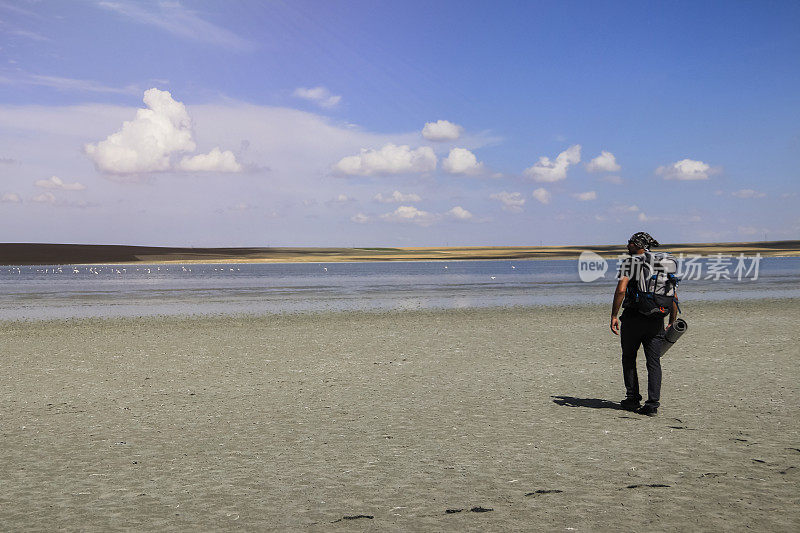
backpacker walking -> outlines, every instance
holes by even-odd
[[[660,405],[660,392],[662,379],[661,360],[661,347],[665,331],[664,317],[669,315],[669,327],[675,320],[677,314],[676,279],[677,262],[671,255],[654,253],[649,250],[660,244],[646,232],[639,232],[630,237],[627,246],[630,256],[621,262],[618,274],[618,283],[614,294],[610,327],[612,332],[621,337],[623,378],[626,390],[626,398],[620,402],[623,408],[654,417]],[[641,400],[636,363],[637,354],[640,344],[644,349],[648,378],[648,398],[644,405],[640,405]],[[622,315],[617,318],[620,307],[624,308]],[[620,335],[620,319],[622,323]]]

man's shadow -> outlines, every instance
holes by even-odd
[[[591,398],[580,398],[568,396],[550,396],[553,398],[553,402],[560,406],[577,407],[583,407],[599,409],[626,410],[618,403],[603,399]]]

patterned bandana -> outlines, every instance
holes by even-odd
[[[638,232],[631,236],[628,242],[632,243],[638,247],[643,249],[648,250],[652,247],[658,247],[659,243],[651,236],[645,232]]]

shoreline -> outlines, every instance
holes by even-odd
[[[62,324],[82,325],[89,322],[100,327],[110,324],[141,321],[170,322],[174,323],[187,322],[252,321],[271,319],[287,319],[292,318],[313,320],[335,317],[345,318],[349,316],[362,319],[392,316],[400,317],[418,315],[452,315],[506,313],[530,313],[534,312],[559,314],[565,312],[600,312],[604,315],[610,315],[611,295],[606,303],[586,303],[580,304],[564,303],[504,305],[496,305],[461,307],[398,308],[393,309],[379,308],[353,309],[307,309],[274,311],[191,313],[163,313],[132,315],[125,315],[46,317],[41,318],[29,317],[12,319],[0,318],[0,326]],[[758,307],[773,305],[784,305],[790,301],[800,301],[800,296],[774,297],[765,297],[758,296],[749,298],[681,300],[682,306],[688,309],[700,307],[728,306],[736,302],[741,305]],[[678,317],[683,318],[686,313],[680,313]]]
[[[491,258],[479,257],[445,258],[387,259],[365,259],[359,260],[349,259],[333,260],[329,258],[319,260],[315,258],[291,260],[265,259],[261,260],[243,259],[215,260],[208,259],[178,260],[153,260],[145,259],[134,262],[60,263],[16,263],[0,264],[0,268],[33,267],[84,267],[107,266],[122,266],[139,267],[149,265],[249,265],[272,264],[289,264],[293,265],[308,264],[359,264],[382,263],[408,263],[431,262],[439,263],[479,261],[536,261],[577,260],[579,254],[572,255],[539,257],[495,257]],[[753,257],[757,253],[761,253],[762,258],[791,259],[800,257],[800,251],[795,254],[766,255],[758,251],[742,252],[748,258]],[[623,254],[597,254],[606,259],[613,259]],[[683,254],[688,257],[695,254],[679,252],[673,255]],[[727,255],[738,256],[733,254],[722,254]],[[716,254],[706,255],[710,257]]]
[[[0,243],[0,263],[4,266],[87,265],[102,264],[168,264],[303,263],[488,260],[576,259],[582,251],[591,251],[605,258],[613,258],[626,253],[623,245],[558,246],[489,246],[455,247],[346,248],[292,247],[262,248],[190,248],[63,244]],[[800,241],[766,241],[762,242],[672,244],[662,245],[659,249],[669,251],[674,254],[711,255],[720,253],[728,255],[754,255],[758,253],[765,257],[800,257]]]

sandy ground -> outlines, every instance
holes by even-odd
[[[797,300],[686,305],[690,331],[664,358],[664,383],[659,417],[649,418],[619,410],[616,402],[623,397],[618,340],[607,329],[607,308],[558,308],[200,318],[158,318],[0,323],[0,522],[3,530],[121,530],[508,531],[512,530],[577,531],[797,531],[800,526],[800,401]]]

